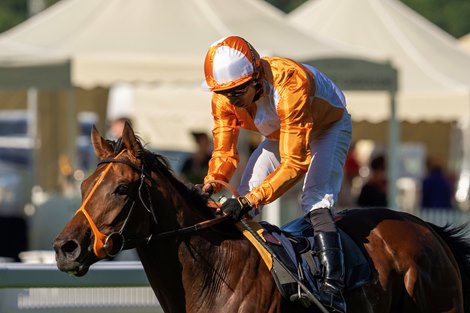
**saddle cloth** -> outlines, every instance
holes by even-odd
[[[283,297],[295,301],[301,291],[297,279],[314,295],[320,294],[319,283],[321,276],[321,264],[318,257],[315,253],[313,235],[313,230],[310,224],[301,217],[280,228],[266,222],[258,223],[252,220],[248,221],[250,225],[269,248],[259,244],[252,236],[250,237],[240,224],[236,225],[254,245],[270,270],[277,285]],[[344,256],[345,266],[345,292],[370,283],[374,278],[370,261],[365,253],[351,238],[347,233],[339,229]],[[276,263],[281,262],[283,266]]]

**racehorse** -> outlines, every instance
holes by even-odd
[[[177,313],[238,312],[249,313],[318,312],[315,307],[306,308],[281,296],[271,274],[251,243],[242,236],[231,219],[218,216],[206,198],[174,175],[164,157],[147,150],[127,123],[121,139],[116,141],[104,140],[96,129],[92,129],[92,143],[100,161],[96,169],[81,185],[82,205],[54,241],[57,265],[60,270],[76,276],[84,276],[93,263],[118,253],[123,249],[136,248],[151,286],[165,312]],[[368,254],[376,277],[371,283],[344,293],[349,313],[434,312],[470,312],[470,245],[464,238],[463,227],[439,227],[425,222],[410,214],[384,209],[358,209],[342,215],[337,222]]]

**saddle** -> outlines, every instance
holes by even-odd
[[[310,224],[301,217],[280,228],[266,222],[258,223],[252,220],[245,220],[244,226],[238,222],[237,226],[256,248],[271,272],[278,288],[283,297],[295,302],[298,301],[305,306],[310,306],[310,302],[306,300],[304,289],[307,288],[316,298],[321,293],[319,283],[321,276],[321,264],[315,250],[313,236],[313,230]],[[363,249],[355,243],[346,232],[339,228],[345,263],[345,293],[354,289],[370,283],[375,279],[373,273],[371,261]],[[252,232],[246,231],[247,226]],[[260,238],[264,243],[259,243]],[[254,238],[257,234],[258,238]]]

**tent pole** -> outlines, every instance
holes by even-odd
[[[77,149],[77,131],[80,127],[77,117],[77,106],[75,93],[75,89],[76,88],[72,87],[66,90],[66,117],[68,126],[67,139],[66,141],[68,144],[66,152],[71,165],[75,170],[78,166],[79,152]]]
[[[399,123],[397,119],[396,108],[396,92],[392,90],[390,92],[390,109],[389,132],[389,140],[388,159],[387,163],[388,173],[388,205],[390,209],[397,210],[399,209],[398,202],[398,192],[397,183],[399,171],[399,160],[400,136]]]
[[[39,143],[38,132],[38,88],[32,87],[27,89],[27,97],[28,131],[28,136],[31,140],[32,144],[32,168],[31,172],[32,176],[32,186],[37,185],[37,159]]]

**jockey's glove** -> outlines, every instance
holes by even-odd
[[[195,184],[192,188],[192,190],[201,195],[203,198],[208,199],[210,198],[213,192],[213,187],[212,189],[205,187],[207,188],[203,188],[206,186],[202,184]]]
[[[225,215],[229,215],[230,216],[234,219],[236,220],[240,220],[243,216],[245,214],[252,209],[251,203],[250,202],[246,197],[240,196],[241,197],[234,198],[230,198],[225,201],[220,208]]]

